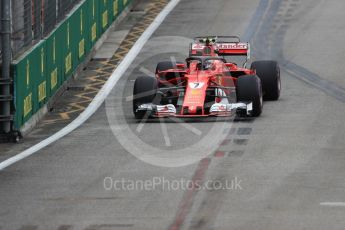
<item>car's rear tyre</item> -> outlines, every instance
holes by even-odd
[[[263,99],[261,81],[256,75],[247,75],[243,76],[240,76],[237,80],[237,101],[240,102],[252,102],[253,106],[252,116],[257,117],[261,115],[263,106]]]
[[[256,75],[261,79],[262,86],[264,98],[266,100],[278,100],[280,96],[281,88],[281,84],[280,71],[279,64],[275,61],[256,61],[252,63],[251,68],[252,69],[256,71]]]
[[[171,61],[162,61],[164,62],[159,62],[157,65],[156,69],[156,73],[158,73],[160,71],[165,71],[169,69],[174,69],[178,68],[176,66],[176,64],[178,64],[182,62],[177,62],[175,63]]]
[[[177,69],[179,68],[175,65],[178,64],[184,64],[181,62],[174,62],[168,61],[158,62],[156,69],[156,74],[157,74],[161,71],[165,71],[171,69]],[[178,73],[170,72],[172,73],[165,74],[162,76],[160,76],[160,80],[165,81],[170,81],[176,78],[179,83],[180,74]]]
[[[147,76],[141,76],[136,79],[134,84],[133,95],[133,112],[134,114],[136,119],[141,119],[145,116],[146,112],[147,111],[137,111],[137,109],[140,105],[144,104],[153,103],[157,93],[157,88],[158,82],[156,78]]]

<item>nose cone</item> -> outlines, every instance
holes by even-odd
[[[183,111],[183,115],[203,115],[203,106],[188,106],[184,107]]]
[[[206,90],[208,86],[208,79],[209,81],[208,75],[204,75],[201,73],[196,74],[198,75],[186,75],[187,79],[188,77],[188,82],[186,90],[184,97],[183,108],[183,114],[186,115],[199,115],[203,114],[203,110],[205,101],[206,94]]]
[[[188,111],[189,114],[196,114],[197,113],[197,109],[196,106],[189,106]]]

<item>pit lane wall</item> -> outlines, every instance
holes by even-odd
[[[12,63],[12,78],[14,82],[13,92],[14,96],[14,108],[15,114],[13,128],[18,130],[37,112],[41,109],[56,92],[65,81],[69,79],[77,68],[84,60],[98,40],[107,29],[130,3],[133,0],[84,0],[76,7],[71,12],[61,24],[46,38],[42,40],[19,58]]]

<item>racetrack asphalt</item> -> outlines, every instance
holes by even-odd
[[[9,167],[0,172],[0,229],[228,229],[282,230],[301,229],[344,229],[345,199],[345,143],[345,106],[344,49],[341,45],[345,36],[344,17],[345,2],[340,0],[327,1],[319,0],[200,0],[196,1],[182,0],[154,34],[125,75],[120,80],[104,104],[84,125],[67,136],[36,154]],[[265,102],[263,115],[257,119],[231,120],[187,120],[169,119],[139,123],[133,119],[130,97],[135,79],[141,75],[152,74],[158,60],[183,60],[188,53],[188,43],[193,36],[212,35],[239,35],[251,41],[253,59],[275,59],[281,64],[283,92],[278,102]],[[209,186],[193,189],[182,186],[192,182]]]

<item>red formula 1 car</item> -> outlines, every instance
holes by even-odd
[[[280,94],[281,86],[279,64],[274,61],[257,61],[252,63],[250,69],[246,68],[246,64],[250,58],[250,47],[249,43],[243,43],[237,36],[212,36],[210,37],[196,37],[190,47],[189,56],[184,63],[179,62],[175,63],[168,61],[158,63],[156,70],[156,77],[143,76],[137,78],[134,85],[133,98],[133,111],[136,118],[141,120],[145,117],[166,117],[173,116],[177,117],[228,116],[237,115],[258,117],[262,111],[264,99],[271,100],[278,100]],[[232,60],[227,62],[226,58],[230,58],[241,57],[245,57],[245,62],[241,67]]]

